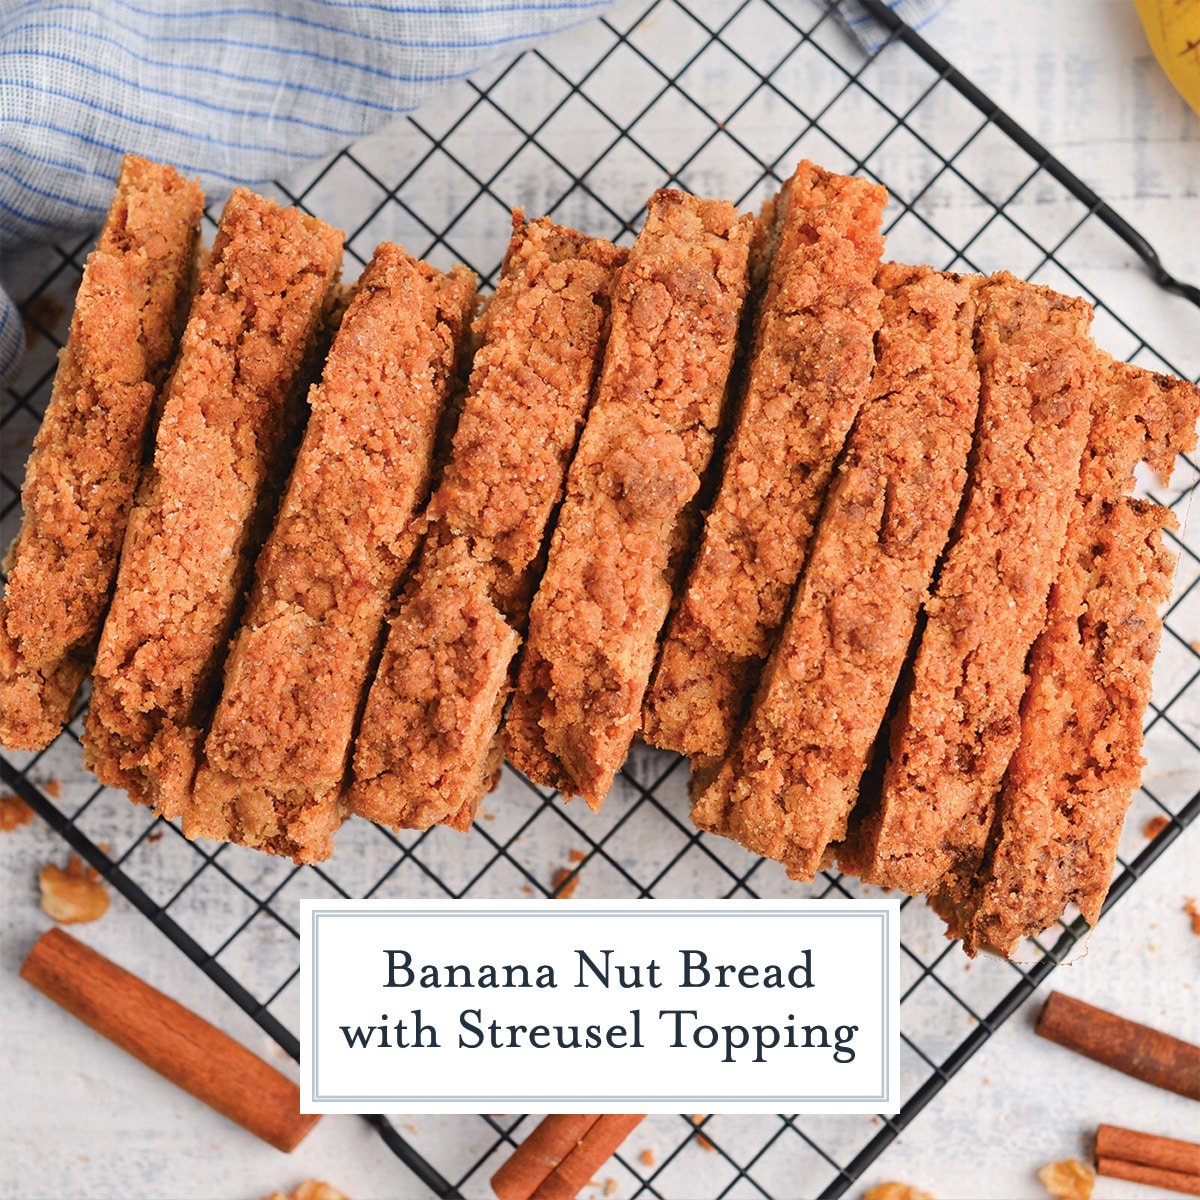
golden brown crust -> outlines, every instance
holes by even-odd
[[[510,668],[526,621],[529,596],[551,513],[561,496],[569,457],[584,419],[604,337],[610,282],[626,252],[543,219],[526,225],[518,214],[498,291],[475,326],[480,345],[444,476],[428,507],[430,529],[415,576],[393,620],[357,738],[351,804],[358,814],[399,827],[424,828],[443,820],[468,828],[479,801],[494,781],[493,742],[508,693]]]
[[[839,865],[869,881],[917,894],[969,880],[980,864],[991,823],[996,792],[1019,737],[1019,705],[1026,686],[1025,659],[1045,620],[1046,598],[1065,539],[1068,518],[1078,487],[1097,372],[1088,333],[1090,306],[1000,273],[979,289],[976,344],[981,380],[980,418],[965,503],[931,602],[908,689],[890,729],[890,754],[878,807],[839,854]]]
[[[91,661],[116,572],[128,516],[141,470],[144,446],[156,394],[171,360],[191,279],[203,199],[199,186],[171,169],[131,155],[124,160],[104,227],[83,271],[66,346],[61,354],[51,398],[34,443],[22,490],[23,521],[8,558],[8,582],[0,607],[0,743],[13,748],[40,749],[61,731]]]
[[[878,232],[887,192],[863,179],[838,176],[803,161],[766,211],[775,245],[745,390],[723,466],[723,474],[678,608],[671,619],[645,705],[644,730],[648,742],[693,756],[722,757],[787,609],[835,462],[867,392],[873,361],[873,339],[879,324],[879,292],[873,281],[884,243]]]
[[[536,782],[586,797],[591,806],[599,806],[640,724],[641,702],[694,518],[694,497],[711,457],[737,343],[738,325],[747,290],[749,252],[759,224],[722,201],[701,201],[680,192],[660,191],[650,200],[647,221],[615,286],[610,336],[595,402],[572,466],[546,570],[531,609],[529,635],[506,731],[508,758]]]
[[[288,443],[299,419],[306,352],[313,341],[341,260],[341,233],[315,219],[239,190],[228,201],[211,258],[202,276],[181,341],[180,354],[167,387],[152,465],[145,471],[131,514],[112,605],[99,643],[84,755],[103,783],[127,788],[136,801],[156,804],[169,817],[183,810],[193,781],[198,752],[246,577],[287,468]]]
[[[1162,544],[1161,529],[1175,524],[1169,510],[1138,500],[1094,500],[1077,508],[1064,561],[1051,594],[1048,621],[1031,654],[1030,683],[1021,707],[1021,740],[1006,775],[998,808],[990,862],[965,900],[947,892],[931,899],[970,954],[985,946],[1010,955],[1022,937],[1037,934],[1063,915],[1069,902],[1077,904],[1090,924],[1095,924],[1110,884],[1124,815],[1141,774],[1142,719],[1149,700],[1152,666],[1162,628],[1158,610],[1169,594],[1175,558]]]
[[[475,276],[464,267],[445,274],[383,242],[366,268],[336,336],[321,379],[309,396],[312,413],[273,529],[258,559],[250,601],[226,664],[223,690],[204,746],[205,759],[183,819],[188,835],[231,840],[303,859],[324,857],[341,816],[351,740],[388,604],[415,551],[419,533],[415,515],[428,497],[438,425],[454,381],[456,356],[475,301]]]
[[[874,377],[828,495],[801,584],[754,699],[750,715],[715,778],[699,790],[692,814],[697,826],[732,837],[751,850],[782,861],[793,878],[812,879],[831,842],[841,840],[865,770],[963,491],[979,396],[979,380],[972,340],[975,307],[970,282],[927,269],[887,264],[878,273],[883,312]]]

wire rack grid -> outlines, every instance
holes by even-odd
[[[381,136],[366,139],[277,189],[279,197],[346,226],[350,273],[387,237],[441,265],[466,261],[489,286],[495,281],[511,204],[628,243],[651,190],[667,183],[756,205],[802,157],[877,179],[889,187],[888,256],[962,270],[1010,269],[1093,300],[1098,340],[1118,356],[1194,378],[1200,368],[1193,310],[1158,285],[1200,304],[1200,294],[1168,276],[1143,238],[878,0],[866,3],[889,32],[882,50],[866,55],[819,0],[745,0],[737,4],[639,0],[464,82]],[[760,897],[870,894],[856,881],[829,871],[808,886],[789,882],[776,866],[690,827],[683,760],[641,747],[634,750],[601,814],[588,814],[533,786],[509,768],[470,836],[442,830],[400,836],[358,820],[345,826],[329,863],[303,869],[236,847],[194,842],[94,781],[81,767],[81,713],[45,753],[0,755],[1,774],[78,852],[292,1056],[298,1055],[297,939],[299,898],[550,896],[572,887],[598,897]],[[605,1171],[620,1197],[839,1197],[1081,940],[1085,929],[1077,919],[1028,944],[1016,963],[985,959],[970,966],[921,903],[906,903],[903,921],[902,1077],[907,1099],[897,1117],[651,1117]],[[1111,905],[1200,812],[1200,536],[1182,521],[1200,474],[1191,460],[1179,463],[1173,487],[1149,492],[1180,514],[1179,566],[1146,726],[1149,766],[1127,825]],[[89,240],[42,249],[10,269],[32,342],[22,374],[3,398],[0,515],[5,543],[17,530],[21,466],[48,396],[54,363]],[[403,1134],[384,1118],[370,1118],[413,1176],[404,1195],[486,1196],[488,1177],[532,1126],[533,1117],[412,1118]],[[1149,273],[1125,268],[1130,247],[1148,263]],[[1150,841],[1140,831],[1153,815],[1163,827]]]

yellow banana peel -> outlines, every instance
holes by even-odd
[[[1134,4],[1153,52],[1168,79],[1195,112],[1200,113],[1200,0],[1134,0]]]

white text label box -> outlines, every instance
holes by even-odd
[[[892,1113],[898,1111],[899,901],[306,901],[302,903],[302,1099],[305,1112],[405,1113],[526,1112]]]

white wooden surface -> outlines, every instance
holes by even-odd
[[[45,860],[64,857],[61,844],[42,826],[0,837],[0,1065],[8,1090],[0,1129],[0,1197],[174,1197],[248,1200],[310,1176],[328,1178],[357,1199],[422,1196],[420,1188],[361,1120],[328,1118],[290,1159],[265,1147],[166,1084],[58,1010],[18,980],[15,968],[47,921],[36,905],[36,871]],[[1184,278],[1200,279],[1200,121],[1179,101],[1153,64],[1129,5],[1120,0],[1011,0],[1003,5],[954,0],[927,30],[926,36],[1154,240],[1166,263]],[[943,1199],[996,1200],[1045,1195],[1033,1173],[1046,1161],[1086,1153],[1086,1135],[1101,1119],[1200,1140],[1196,1106],[1087,1063],[1032,1036],[1033,1003],[990,1042],[868,1173],[862,1186],[888,1178],[908,1179]],[[1055,975],[1053,986],[1200,1042],[1200,1009],[1196,996],[1200,946],[1181,911],[1184,895],[1200,893],[1199,832],[1193,828],[1101,926],[1081,961]],[[108,916],[80,936],[192,1006],[288,1071],[289,1065],[261,1033],[118,898]],[[1177,344],[1200,347],[1200,320],[1176,306],[1170,315]],[[1098,1200],[1152,1194],[1133,1185],[1099,1181]],[[690,1146],[684,1164],[697,1180],[711,1167],[711,1155]],[[443,1137],[440,1122],[423,1120],[414,1142]],[[1109,283],[1119,291],[1135,284],[1137,267]],[[809,1194],[803,1178],[796,1177],[794,1195]],[[637,1144],[654,1146],[652,1129]]]

